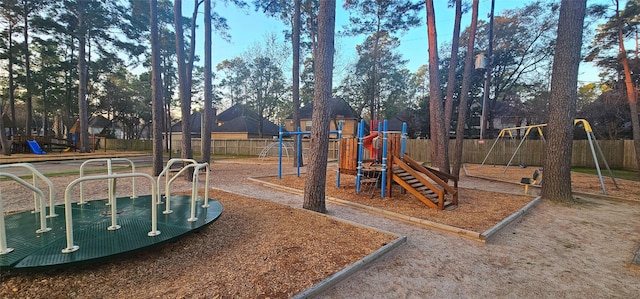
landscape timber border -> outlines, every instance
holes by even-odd
[[[485,243],[491,239],[496,234],[511,223],[523,216],[540,202],[540,198],[535,198],[522,208],[487,230],[481,233],[435,222],[386,210],[365,205],[329,196],[327,196],[326,200],[333,203],[352,207],[411,223],[416,224],[446,232],[455,234],[478,242]],[[248,179],[268,187],[300,195],[302,195],[304,191],[280,185],[261,180],[260,178],[274,177],[272,176],[261,176],[259,177],[250,177]]]

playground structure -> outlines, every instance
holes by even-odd
[[[29,153],[29,152],[42,155],[48,152],[60,152],[75,151],[77,145],[70,139],[58,138],[50,136],[22,136],[16,135],[11,137],[12,149],[12,153]],[[94,138],[96,141],[100,139]]]
[[[301,131],[299,126],[296,132],[286,132],[281,125],[279,128],[278,145],[278,155],[279,159],[278,164],[278,178],[282,180],[282,161],[283,147],[287,152],[288,157],[288,151],[285,146],[285,143],[283,137],[288,136],[295,136],[298,150],[302,150],[302,137],[312,133],[309,131]],[[329,132],[329,135],[336,134],[338,139],[341,139],[342,135],[342,123],[340,123],[337,130],[333,130]],[[299,159],[296,159],[297,177],[300,177],[300,167],[301,167]],[[298,155],[297,154],[294,150],[294,154]]]
[[[157,245],[203,227],[219,218],[223,209],[219,202],[208,198],[210,171],[208,163],[198,163],[192,159],[171,159],[158,177],[154,178],[148,174],[136,172],[134,163],[128,159],[119,158],[115,159],[93,159],[85,161],[80,168],[80,177],[69,183],[64,192],[64,204],[54,206],[54,187],[50,180],[31,165],[27,163],[0,165],[0,177],[7,178],[34,192],[35,209],[4,216],[2,193],[0,193],[0,269],[47,267],[107,258],[123,253]],[[191,196],[170,194],[171,185],[179,175],[191,170],[195,171]],[[89,181],[107,182],[108,199],[85,200],[84,183]],[[132,196],[116,197],[116,182],[123,179],[132,179]],[[84,167],[91,163],[107,163],[107,174],[95,175],[84,175]],[[17,167],[26,168],[32,172],[33,184],[5,170]],[[149,195],[140,196],[136,195],[135,179],[147,180],[151,186]],[[131,172],[118,174],[113,172],[112,166],[113,162],[125,162],[131,166]],[[44,192],[38,187],[37,178],[47,183],[50,193],[48,217],[46,211],[46,198]],[[200,171],[206,171],[204,199],[197,196]],[[184,166],[174,174],[170,172],[171,165],[181,162]],[[79,189],[79,200],[73,204],[71,194],[74,189]],[[160,193],[163,176],[165,183],[165,196]],[[162,203],[166,203],[164,213],[159,213]],[[62,213],[65,217],[56,217]]]
[[[409,192],[426,205],[431,208],[442,210],[449,206],[456,206],[458,202],[458,178],[429,167],[422,166],[419,162],[414,161],[405,151],[406,147],[406,124],[403,124],[402,132],[389,131],[387,120],[379,123],[377,132],[364,136],[365,123],[363,119],[360,123],[357,138],[340,138],[338,167],[336,177],[336,186],[340,187],[341,174],[356,175],[356,193],[360,193],[363,184],[367,184],[380,187],[382,198],[392,194],[391,189],[394,182],[402,187],[402,192]],[[369,153],[369,159],[365,160],[365,148]],[[453,187],[448,183],[453,182]]]
[[[268,157],[279,157],[279,155],[284,154],[287,158],[288,162],[290,158],[295,152],[295,150],[293,142],[282,142],[282,151],[280,151],[280,141],[277,142],[272,142],[265,147],[260,153],[258,157],[261,161]],[[275,151],[275,153],[272,152]]]
[[[607,162],[603,152],[588,121],[584,119],[574,119],[574,126],[581,124],[585,131],[590,147],[591,152],[602,190],[603,194],[607,194],[606,188],[596,152],[596,148],[604,164],[615,187],[619,189],[618,185],[612,172]],[[525,130],[522,138],[504,169],[503,174],[507,171],[520,149],[527,139],[531,132],[535,130],[544,141],[544,135],[542,129],[548,125],[546,124],[538,124],[536,125],[522,126],[502,129],[484,158],[481,164],[483,167],[496,145],[501,138],[504,138],[508,135],[511,141],[515,142],[514,132],[518,132],[521,130]]]
[[[403,124],[403,132],[396,132],[388,131],[388,124],[386,120],[378,124],[378,131],[364,137],[365,121],[361,120],[357,138],[342,138],[342,126],[336,131],[330,131],[330,134],[337,134],[339,142],[338,155],[339,159],[336,177],[336,186],[340,187],[341,174],[355,175],[356,179],[356,193],[360,193],[362,185],[376,186],[381,189],[381,197],[391,196],[393,183],[400,185],[403,192],[407,191],[431,208],[442,210],[449,206],[458,204],[458,195],[457,190],[458,178],[429,167],[425,167],[412,159],[405,153],[406,143],[406,124]],[[302,147],[301,142],[302,136],[311,134],[307,131],[286,132],[281,127],[279,134],[279,149],[278,178],[282,180],[282,164],[283,136],[296,136],[298,148]],[[300,164],[297,160],[297,176],[300,177]],[[365,160],[365,147],[368,151],[370,160]],[[378,142],[381,136],[383,142]],[[453,181],[453,186],[448,184]],[[377,141],[378,147],[374,146]]]

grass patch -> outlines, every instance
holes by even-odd
[[[640,181],[640,176],[637,171],[622,170],[618,170],[612,169],[613,174],[615,178],[617,178],[635,181]],[[572,171],[580,173],[590,174],[593,175],[597,175],[597,170],[594,168],[572,168]],[[605,169],[601,169],[602,176],[609,176],[609,172]]]

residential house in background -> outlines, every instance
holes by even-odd
[[[336,130],[342,122],[342,133],[343,137],[356,137],[358,125],[360,118],[352,107],[342,98],[332,98],[330,103],[331,111],[331,115],[330,130]],[[300,108],[299,113],[300,121],[299,126],[302,131],[310,131],[312,126],[312,118],[313,104],[311,103]],[[298,127],[294,127],[293,120],[293,115],[291,115],[285,119],[285,129],[288,131],[296,131]]]
[[[260,138],[258,123],[258,115],[241,104],[237,104],[205,122],[211,127],[211,139],[243,139]],[[191,138],[200,138],[202,129],[204,123],[201,112],[194,112],[190,115],[191,131]],[[278,126],[265,118],[262,122],[263,138],[271,138],[278,136]],[[181,139],[182,125],[181,121],[173,125],[171,129],[173,140],[177,140]]]

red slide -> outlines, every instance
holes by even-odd
[[[377,157],[377,152],[373,145],[373,139],[378,136],[378,132],[372,132],[371,134],[363,138],[363,146],[370,152],[371,156],[371,158],[376,159]]]

